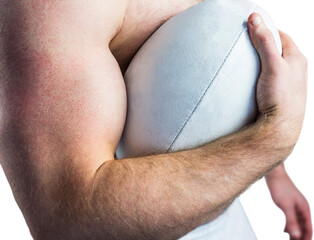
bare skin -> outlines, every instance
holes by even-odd
[[[148,2],[143,0],[129,1],[127,10],[125,13],[124,19],[119,32],[115,38],[110,43],[109,47],[115,58],[119,64],[122,73],[124,73],[128,65],[135,54],[140,47],[153,32],[161,25],[171,17],[200,2],[203,0],[183,0],[168,1],[164,0]]]
[[[175,8],[154,8],[139,17],[129,10],[138,8],[135,1],[116,0],[100,1],[69,1],[65,2],[25,1],[2,1],[0,5],[9,10],[1,16],[0,54],[1,132],[0,159],[18,204],[35,239],[175,239],[187,233],[199,225],[215,218],[241,193],[250,185],[283,162],[292,150],[299,136],[304,115],[306,92],[306,60],[289,37],[282,33],[283,56],[279,55],[271,34],[263,23],[254,27],[250,24],[255,15],[250,15],[249,26],[252,41],[262,59],[262,72],[258,84],[259,119],[254,124],[239,132],[192,150],[130,159],[114,160],[114,153],[121,135],[125,119],[126,95],[122,73],[141,44],[160,24],[176,13]],[[154,16],[155,21],[147,22],[148,16]],[[186,8],[196,3],[187,1]],[[132,46],[126,53],[125,46]],[[141,26],[143,22],[147,23],[147,28]]]
[[[306,199],[303,195],[297,188],[288,175],[284,168],[283,164],[273,170],[265,176],[266,181],[273,200],[276,205],[284,212],[286,219],[286,225],[284,229],[285,232],[289,233],[290,239],[295,240],[312,240],[312,225],[310,209],[309,205]]]

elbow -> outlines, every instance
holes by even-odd
[[[34,240],[75,239],[83,239],[114,239],[104,236],[110,236],[109,232],[106,227],[105,221],[100,221],[91,200],[91,191],[92,187],[86,183],[79,184],[74,182],[70,182],[65,179],[59,179],[60,185],[53,188],[48,184],[44,186],[47,190],[42,192],[42,196],[36,204],[33,203],[31,207],[35,210],[27,213],[26,218],[27,223]],[[104,211],[107,211],[104,206]]]

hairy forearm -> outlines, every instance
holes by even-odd
[[[35,151],[26,152],[27,139],[23,139],[23,133],[35,131],[13,127],[11,134],[2,135],[7,143],[6,147],[11,149],[4,166],[8,178],[15,192],[15,196],[21,208],[36,239],[53,239],[57,237],[69,239],[136,239],[174,239],[183,235],[201,224],[211,220],[218,216],[231,202],[238,195],[242,192],[251,184],[283,161],[292,149],[291,145],[279,145],[280,131],[272,124],[261,120],[253,125],[237,133],[222,138],[196,149],[129,159],[115,160],[106,161],[98,168],[89,167],[90,171],[85,170],[88,165],[78,165],[78,161],[88,164],[90,156],[86,155],[85,151],[75,155],[62,154],[63,157],[58,160],[56,153],[46,153],[37,159]],[[39,142],[41,148],[48,149],[51,144]],[[64,145],[62,149],[71,149]]]
[[[100,229],[109,229],[112,234],[121,238],[147,239],[151,238],[158,239],[174,239],[183,235],[198,226],[217,217],[231,202],[234,198],[244,191],[247,187],[283,161],[291,150],[292,146],[278,144],[276,137],[280,135],[272,125],[262,120],[248,128],[236,133],[217,140],[200,148],[172,153],[106,162],[96,173],[93,191],[93,205],[99,221],[95,226],[95,232]]]

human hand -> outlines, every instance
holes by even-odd
[[[272,198],[274,202],[284,213],[286,217],[286,225],[284,231],[289,233],[291,240],[312,240],[312,225],[311,221],[310,208],[308,202],[302,194],[293,183],[284,169],[282,169],[279,174],[273,175],[271,171],[266,177],[266,182],[270,191]]]
[[[282,57],[280,55],[273,36],[271,32],[266,26],[259,14],[254,13],[249,16],[248,22],[248,26],[251,40],[261,59],[261,71],[257,85],[257,89],[258,119],[266,119],[274,123],[274,131],[278,129],[283,143],[289,146],[294,146],[299,136],[303,121],[305,111],[307,84],[307,60],[299,50],[291,38],[283,32],[279,31],[282,43]]]

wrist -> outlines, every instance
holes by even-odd
[[[284,164],[283,163],[281,164],[275,168],[266,175],[265,174],[266,181],[271,181],[275,179],[283,178],[288,176],[286,171],[284,167]]]
[[[270,143],[276,150],[280,150],[286,154],[286,157],[291,153],[298,139],[299,134],[300,130],[287,120],[282,118],[276,109],[273,110],[261,113],[260,112],[256,121],[256,124],[262,126],[262,134],[270,136],[272,140]]]

